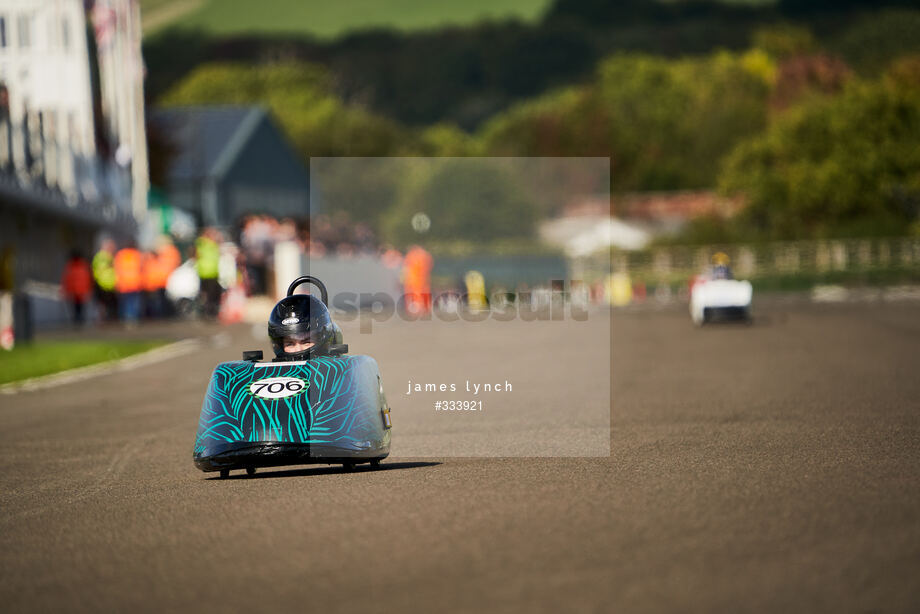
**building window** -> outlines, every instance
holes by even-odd
[[[20,15],[17,22],[18,28],[18,40],[20,48],[25,48],[31,46],[31,30],[32,22],[31,15]]]
[[[6,21],[5,16],[0,16],[0,48],[6,48],[7,46],[6,25]]]
[[[70,46],[70,25],[67,17],[62,17],[62,31],[61,29],[62,36],[62,46],[65,51],[69,50]]]

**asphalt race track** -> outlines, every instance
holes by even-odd
[[[610,456],[590,458],[390,458],[379,471],[319,467],[260,472],[252,479],[213,480],[193,467],[191,449],[205,383],[214,364],[253,344],[248,327],[233,328],[230,337],[168,362],[44,390],[0,396],[0,602],[4,611],[301,611],[324,612],[441,611],[643,612],[792,611],[813,612],[920,611],[920,303],[822,305],[772,305],[761,308],[753,326],[727,325],[695,330],[684,311],[620,313],[613,315]],[[430,364],[431,354],[408,355],[405,346],[362,339],[385,369],[388,359]],[[527,410],[510,394],[503,402],[510,418],[525,419]],[[509,342],[515,327],[498,327],[492,342]],[[445,370],[460,369],[450,351],[438,357]],[[394,438],[399,438],[400,415],[394,403]]]

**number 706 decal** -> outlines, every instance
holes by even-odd
[[[305,391],[309,387],[309,382],[300,378],[286,377],[276,377],[272,378],[266,378],[255,381],[250,385],[249,392],[253,395],[262,398],[275,399],[295,396]]]

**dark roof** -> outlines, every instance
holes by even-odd
[[[210,177],[219,176],[228,166],[260,123],[267,118],[266,112],[259,107],[245,106],[188,106],[190,107],[158,108],[151,111],[151,123],[164,133],[176,150],[169,169],[169,182],[198,181]]]

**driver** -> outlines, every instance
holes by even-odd
[[[277,361],[298,361],[330,354],[330,348],[340,340],[341,334],[338,328],[332,321],[328,310],[322,301],[311,295],[297,294],[286,297],[278,302],[271,312],[268,323],[268,332]]]
[[[723,252],[719,252],[712,256],[713,265],[712,270],[712,279],[718,279],[729,280],[733,279],[733,275],[729,266],[730,258]]]
[[[311,341],[311,337],[310,333],[293,333],[282,338],[282,350],[284,354],[295,354],[307,351],[314,347],[315,343]]]

